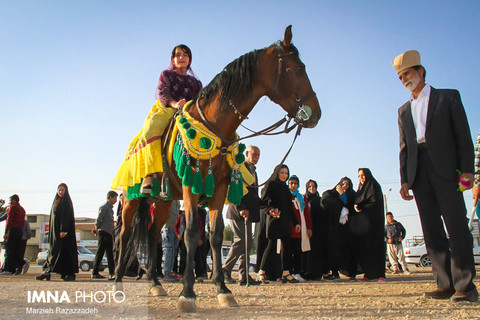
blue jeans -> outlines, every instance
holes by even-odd
[[[173,227],[163,227],[161,231],[162,233],[162,240],[164,248],[163,247],[164,265],[164,272],[165,276],[172,275],[172,271],[174,263],[176,256],[178,245],[178,239],[176,235]]]

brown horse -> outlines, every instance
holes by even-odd
[[[226,147],[231,142],[235,140],[235,132],[243,120],[251,111],[261,97],[267,96],[274,102],[280,105],[299,126],[307,128],[315,127],[321,116],[320,106],[305,70],[305,66],[299,58],[298,50],[291,42],[292,38],[291,25],[285,29],[284,40],[261,50],[255,50],[240,57],[231,63],[220,73],[201,91],[196,101],[190,105],[188,111],[192,117],[202,122],[212,131],[222,138],[222,147]],[[168,211],[171,201],[156,200],[156,206],[153,224],[147,234],[146,227],[149,214],[147,199],[126,201],[122,212],[123,226],[121,233],[119,262],[116,271],[115,290],[122,290],[121,282],[124,275],[128,256],[132,254],[127,251],[127,243],[138,242],[141,238],[146,239],[148,234],[150,268],[147,273],[152,281],[152,295],[167,295],[156,277],[155,265],[157,248],[160,238],[160,231],[168,216]],[[230,168],[224,156],[219,155],[211,159],[215,178],[215,191],[213,196],[207,199],[210,218],[210,239],[213,261],[213,273],[212,278],[217,288],[217,298],[221,306],[237,306],[236,301],[225,284],[222,269],[221,248],[224,226],[222,211],[225,202],[230,175]],[[185,242],[187,249],[187,258],[186,267],[183,277],[183,290],[179,296],[178,308],[179,312],[196,312],[193,273],[195,251],[200,237],[197,214],[197,207],[200,196],[192,193],[192,187],[183,186],[181,191],[172,187],[173,199],[183,199],[186,219]],[[205,178],[209,165],[209,160],[200,162],[200,170]],[[179,177],[169,177],[179,181]]]

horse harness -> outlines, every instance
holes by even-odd
[[[295,53],[291,51],[286,54],[281,46],[276,46],[282,50],[282,52],[277,53],[278,63],[277,73],[274,88],[272,95],[276,94],[282,72],[285,72],[295,95],[295,104],[292,112],[287,113],[283,118],[271,125],[259,131],[252,130],[242,125],[242,127],[251,132],[252,134],[239,138],[228,140],[219,133],[206,118],[201,106],[199,102],[200,98],[196,100],[196,107],[203,123],[211,132],[221,139],[222,145],[218,148],[221,156],[225,156],[229,153],[228,147],[234,143],[246,139],[264,135],[276,135],[284,133],[289,133],[298,125],[294,138],[290,147],[281,161],[280,165],[284,163],[290,152],[297,138],[301,134],[302,123],[309,119],[310,115],[303,104],[303,102],[317,95],[313,90],[304,96],[299,98],[297,87],[294,82],[291,75],[292,69],[288,66],[284,68],[284,58]],[[162,155],[163,167],[167,169],[163,173],[174,177],[173,171],[166,158],[166,145],[169,140],[168,136],[174,125],[176,117],[182,112],[178,109],[172,118],[165,134],[164,145],[162,149]],[[229,105],[242,121],[248,118],[240,113],[240,112],[229,100]],[[219,165],[215,171],[215,180],[218,180],[224,161],[220,161]],[[181,192],[182,188],[176,179],[168,179],[168,175],[166,179],[172,181],[176,188]],[[276,132],[272,132],[284,124],[285,122],[285,126],[283,130]],[[264,186],[265,182],[255,187]],[[292,119],[295,123],[289,126]]]

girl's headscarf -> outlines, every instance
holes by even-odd
[[[300,203],[301,211],[303,211],[305,207],[305,202],[303,196],[300,194],[298,186],[297,189],[294,191],[293,191],[290,189],[291,194],[295,196],[296,196],[298,202]],[[296,175],[292,175],[288,181],[292,180],[296,180],[299,186],[299,180],[297,176]]]
[[[200,81],[200,80],[191,67],[192,61],[192,53],[189,47],[184,44],[179,44],[173,48],[171,55],[170,63],[167,69],[165,70],[170,70],[175,71],[174,61],[175,53],[176,48],[180,48],[186,52],[188,54],[189,58],[189,63],[187,67],[187,75],[191,76]],[[159,99],[160,94],[158,89],[161,82],[159,77],[159,82],[158,82],[155,94],[155,99]]]

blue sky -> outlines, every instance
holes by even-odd
[[[160,72],[168,66],[171,49],[179,43],[186,43],[193,51],[193,69],[205,85],[230,62],[246,52],[265,47],[283,38],[285,26],[293,24],[293,42],[298,48],[323,111],[323,116],[316,128],[303,131],[287,161],[292,173],[299,176],[303,193],[305,182],[311,178],[318,182],[320,192],[333,187],[342,176],[349,176],[358,186],[357,167],[369,167],[388,195],[388,207],[407,228],[408,237],[421,234],[416,205],[401,200],[399,193],[397,108],[407,100],[409,94],[399,81],[391,64],[395,56],[410,48],[420,50],[427,73],[427,83],[438,88],[455,88],[460,90],[474,139],[480,129],[478,101],[480,41],[480,1],[241,1],[2,1],[0,5],[0,111],[2,122],[0,137],[0,199],[17,192],[28,213],[48,213],[57,185],[61,182],[68,183],[77,216],[95,217],[131,139],[137,134],[154,101],[155,88]],[[260,146],[262,154],[258,167],[260,181],[265,180],[286,152],[293,137],[289,135],[271,138],[256,138],[248,142]],[[284,116],[280,107],[263,97],[244,124],[254,129],[262,129]],[[472,207],[471,192],[466,192],[467,208]]]

